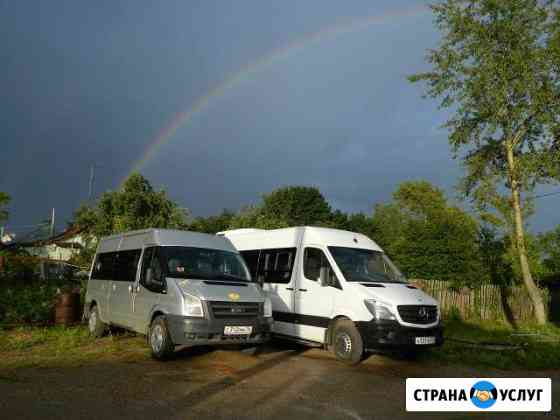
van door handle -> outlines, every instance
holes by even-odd
[[[113,290],[116,290],[116,284],[113,284],[112,287]]]
[[[300,287],[299,291],[304,292],[308,291],[306,290],[308,289],[301,289]]]
[[[295,288],[289,287],[288,286],[285,290],[293,291],[294,289]]]

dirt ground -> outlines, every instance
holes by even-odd
[[[0,419],[107,419],[111,418],[210,419],[230,418],[303,419],[395,419],[407,417],[469,419],[469,413],[415,414],[405,412],[405,381],[407,377],[532,377],[552,377],[553,389],[553,411],[546,414],[489,414],[477,416],[487,418],[560,418],[560,371],[535,372],[515,371],[502,372],[420,363],[379,355],[371,356],[358,366],[350,367],[339,363],[326,351],[276,343],[259,349],[187,349],[179,351],[174,359],[165,363],[153,361],[143,352],[139,358],[125,359],[100,358],[77,367],[39,368],[18,369],[11,378],[0,379]]]

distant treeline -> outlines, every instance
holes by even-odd
[[[520,278],[516,254],[509,234],[508,221],[497,218],[481,217],[449,202],[442,190],[425,181],[413,181],[400,184],[390,202],[376,204],[371,214],[361,213],[348,214],[332,208],[317,187],[306,186],[286,186],[263,195],[259,203],[236,212],[224,210],[218,215],[194,218],[167,197],[165,191],[155,191],[147,179],[135,173],[124,184],[122,190],[104,193],[94,207],[83,206],[76,212],[74,223],[84,229],[84,233],[93,238],[124,231],[149,227],[174,228],[210,233],[231,229],[250,227],[268,229],[307,225],[329,227],[363,233],[378,242],[408,277],[449,281],[455,287],[474,287],[482,283],[491,283],[506,286],[517,284]],[[551,282],[560,272],[560,226],[555,230],[544,234],[528,237],[529,254],[533,272],[540,283]],[[75,261],[87,265],[94,253],[91,249],[79,257],[87,261]]]

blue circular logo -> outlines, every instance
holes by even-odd
[[[491,383],[487,381],[479,381],[472,386],[470,392],[470,397],[471,401],[476,407],[484,409],[491,407],[497,401],[498,392],[495,386]]]

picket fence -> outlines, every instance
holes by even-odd
[[[467,288],[455,289],[451,287],[449,282],[444,281],[415,279],[410,281],[439,301],[444,315],[448,315],[453,311],[458,311],[463,319],[499,320],[530,321],[534,319],[532,305],[526,290],[522,286],[506,288],[491,284],[483,284],[473,289]],[[545,289],[540,289],[547,306],[549,301],[549,292]]]

